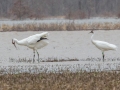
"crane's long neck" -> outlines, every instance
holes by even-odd
[[[14,42],[18,44],[19,45],[24,45],[22,42],[16,39],[14,39]]]
[[[94,39],[93,41],[94,32],[91,37],[91,42],[94,43]]]

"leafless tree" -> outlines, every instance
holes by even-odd
[[[68,18],[74,17],[78,18],[78,15],[80,19],[82,14],[84,16],[85,14],[89,19],[89,17],[100,16],[118,16],[118,15],[120,12],[120,0],[0,0],[0,17],[2,17],[9,18],[13,16],[13,15],[20,19],[21,18],[28,18],[32,17],[37,18],[47,17],[54,16],[68,16]]]

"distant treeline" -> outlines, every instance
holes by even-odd
[[[46,17],[55,17],[59,16],[64,17],[70,19],[77,19],[82,18],[80,19],[94,17],[96,16],[109,17],[115,16],[120,17],[120,0],[0,0],[0,18],[20,19],[31,18],[31,19],[33,18],[38,19]]]

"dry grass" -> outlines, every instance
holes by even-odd
[[[66,68],[65,70],[60,69],[58,72],[54,72],[54,69],[53,72],[47,72],[47,70],[43,68],[46,66],[38,65],[42,68],[38,68],[36,65],[32,66],[21,66],[17,65],[17,66],[12,65],[14,66],[3,67],[5,66],[0,66],[0,90],[120,90],[120,69],[116,71],[97,71],[93,70],[86,72],[88,71],[79,70],[76,72],[72,72],[68,69],[72,66],[60,66]],[[101,59],[99,58],[87,58],[86,61],[98,61]],[[27,62],[26,59],[18,59],[18,63],[23,62]],[[118,58],[114,58],[116,59],[108,59],[106,60],[117,61],[115,60],[119,61],[120,59]],[[50,59],[47,59],[51,61],[52,60],[53,62],[57,60],[55,58],[54,60]],[[51,68],[50,65],[46,65],[47,68]],[[53,68],[58,69],[58,64],[56,68],[52,65]],[[11,62],[14,62],[14,60],[10,58]],[[77,65],[77,69],[79,69],[80,65]],[[73,64],[73,68],[76,68],[75,64],[74,66]],[[29,72],[29,73],[26,71],[26,70],[30,71]],[[21,71],[25,71],[27,72],[23,72]],[[89,69],[91,68],[89,67],[88,67]],[[73,60],[75,60],[74,58]],[[61,61],[63,61],[62,59]]]
[[[31,74],[27,73],[17,74],[11,74],[1,75],[0,78],[0,90],[120,90],[120,72],[85,72],[71,73],[67,71],[66,72],[60,73],[49,73]]]
[[[61,69],[57,72],[47,72],[47,70],[45,69],[43,70],[45,71],[41,72],[41,69],[45,68],[41,65],[40,64],[41,68],[39,68],[36,66],[30,67],[32,66],[27,66],[30,68],[28,69],[30,73],[24,72],[24,73],[16,69],[21,68],[19,69],[23,70],[28,68],[25,66],[8,66],[8,68],[0,66],[0,90],[120,90],[120,71],[90,71],[88,72],[80,70],[76,72],[72,72],[68,69],[71,67],[64,66],[66,67],[66,70],[61,70]],[[85,60],[88,60],[86,61],[93,60],[95,59],[94,58],[90,58]],[[120,60],[118,59],[109,59],[113,61],[116,60]],[[77,66],[78,70],[80,66]],[[24,62],[25,58],[24,60],[20,62]],[[47,66],[49,68],[50,68],[48,64]],[[100,58],[96,59],[95,60],[100,60],[98,59]],[[75,68],[74,66],[73,68]],[[88,68],[90,68],[89,66]]]
[[[10,26],[12,25],[2,24],[1,29],[3,31],[44,31],[42,30],[46,31],[44,30],[49,31],[60,31],[58,30],[65,31],[80,30],[84,30],[95,29],[101,30],[99,29],[104,30],[118,30],[120,29],[120,25],[119,21],[118,23],[113,23],[109,22],[105,23],[94,23],[90,24],[92,23],[87,23],[77,24],[73,22],[69,22],[71,23],[49,23],[51,24],[43,23],[38,23],[24,24],[17,24]]]

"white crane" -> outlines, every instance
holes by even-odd
[[[91,37],[91,41],[96,47],[102,51],[103,59],[104,62],[104,58],[105,54],[104,56],[104,51],[113,50],[117,50],[117,46],[113,44],[111,44],[107,42],[95,40],[93,40],[94,33],[93,30],[89,33],[92,33],[93,35]]]
[[[48,32],[44,32],[40,34],[37,34],[30,36],[27,38],[20,40],[18,40],[14,38],[12,40],[12,44],[16,47],[15,43],[17,43],[19,45],[27,46],[28,47],[32,49],[33,49],[34,56],[33,57],[33,63],[35,60],[35,50],[37,52],[38,58],[38,62],[39,60],[39,54],[37,50],[38,49],[40,49],[45,46],[49,44],[47,43],[49,43],[47,38],[48,34]]]

